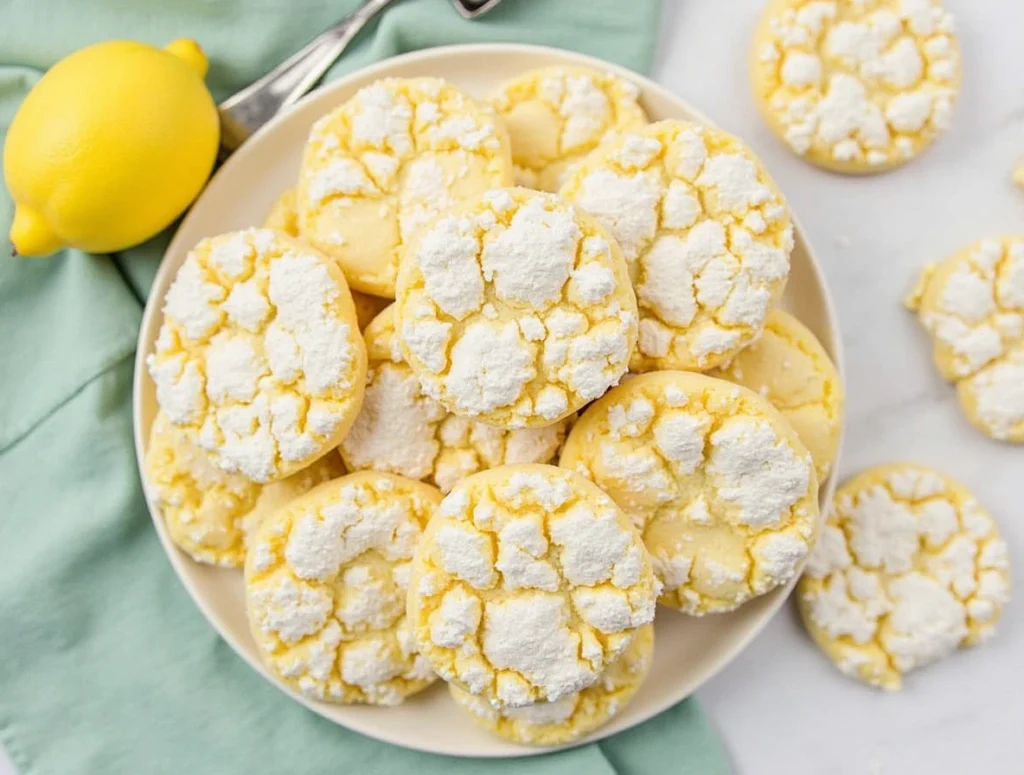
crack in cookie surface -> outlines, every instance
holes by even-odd
[[[552,425],[604,393],[626,370],[637,336],[636,302],[619,247],[593,219],[554,195],[517,188],[491,191],[465,210],[441,217],[409,249],[403,262],[395,315],[402,356],[419,378],[423,391],[453,413],[507,429]]]
[[[789,272],[793,238],[789,207],[755,156],[740,140],[719,130],[684,121],[669,120],[619,135],[601,146],[578,167],[559,193],[584,209],[608,229],[621,246],[637,296],[640,315],[638,346],[629,367],[635,372],[668,369],[707,370],[725,362],[759,335],[769,310],[781,296]]]
[[[486,191],[513,183],[512,166],[507,133],[492,109],[479,104],[440,78],[387,78],[360,89],[350,100],[318,120],[311,131],[300,171],[297,199],[299,224],[303,237],[338,261],[354,289],[393,299],[401,252],[427,224],[443,212]]]
[[[658,372],[634,377],[588,408],[573,427],[564,447],[559,465],[577,471],[606,491],[638,525],[664,588],[659,602],[693,615],[730,611],[750,599],[791,581],[799,571],[818,532],[817,484],[812,460],[795,433],[767,400],[747,389],[722,380],[686,372]]]
[[[442,494],[429,485],[386,473],[358,472],[324,484],[278,510],[261,525],[247,552],[245,568],[246,601],[251,630],[265,665],[282,681],[307,697],[334,703],[396,704],[430,685],[436,679],[426,660],[417,653],[404,611],[413,551]]]
[[[547,465],[514,465],[483,471],[459,483],[441,504],[416,550],[407,609],[419,648],[442,678],[498,707],[519,707],[541,702],[557,702],[596,683],[608,665],[624,651],[639,629],[653,620],[657,591],[649,558],[635,529],[607,495],[577,474]]]
[[[960,56],[951,14],[943,10],[940,0],[772,0],[764,12],[753,50],[753,83],[757,103],[769,126],[794,151],[817,165],[844,172],[860,173],[890,169],[914,158],[948,127],[960,80]]]
[[[351,298],[343,274],[329,258],[285,234],[267,229],[249,229],[203,240],[188,253],[164,299],[164,319],[147,367],[156,387],[157,401],[170,422],[184,429],[188,440],[203,448],[217,467],[264,484],[297,472],[337,446],[355,418],[362,398],[366,369],[365,346],[359,334]]]
[[[881,688],[901,689],[903,674],[946,657],[958,647],[978,643],[992,635],[1010,590],[1008,551],[991,516],[962,485],[924,466],[896,464],[867,470],[842,485],[837,492],[821,536],[796,591],[803,621],[820,647],[844,673]]]

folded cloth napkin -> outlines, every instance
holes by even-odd
[[[93,256],[70,250],[50,259],[9,259],[10,244],[0,237],[0,740],[23,775],[233,773],[472,773],[677,773],[716,775],[729,770],[716,736],[692,699],[647,723],[606,741],[541,757],[493,761],[449,759],[393,747],[338,727],[297,705],[258,676],[219,639],[180,586],[158,544],[142,497],[132,447],[130,399],[133,356],[142,305],[167,240],[165,235],[119,256]],[[353,7],[354,0],[89,0],[9,0],[0,6],[0,140],[20,101],[47,66],[73,50],[98,40],[123,37],[163,44],[176,36],[196,37],[211,56],[210,85],[218,98],[251,81]],[[444,0],[407,0],[386,12],[332,71],[332,77],[401,51],[455,42],[524,41],[569,46],[643,71],[651,64],[658,16],[657,0],[509,0],[481,21],[465,23]],[[0,231],[6,236],[13,210],[6,192],[0,194]]]

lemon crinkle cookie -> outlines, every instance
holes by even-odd
[[[821,167],[848,173],[862,173],[890,169],[913,159],[948,126],[960,79],[960,56],[951,16],[937,0],[771,0],[765,10],[754,44],[752,66],[755,99],[769,126],[793,151]]]
[[[496,115],[447,83],[437,78],[387,79],[368,85],[313,126],[302,163],[296,199],[302,237],[336,259],[354,289],[393,299],[401,251],[429,222],[445,211],[492,188],[510,185],[514,181],[507,133]]]
[[[654,640],[654,625],[645,625],[638,632],[622,655],[611,664],[596,684],[555,702],[544,702],[522,707],[496,709],[484,698],[470,694],[449,683],[449,691],[456,704],[465,709],[475,723],[499,737],[512,742],[531,745],[560,745],[579,739],[600,727],[622,710],[635,694],[647,675],[653,658]]]
[[[943,377],[956,383],[961,404],[969,421],[993,439],[1024,443],[1024,236],[980,240],[941,264],[926,267],[917,286],[905,302],[933,337],[934,360]]]
[[[843,423],[844,394],[841,379],[829,356],[812,332],[790,314],[776,309],[769,316],[762,336],[752,345],[743,350],[725,366],[709,373],[747,387],[768,399],[790,423],[814,459],[819,484],[829,475],[837,454]]]
[[[587,154],[612,133],[642,126],[647,123],[647,117],[638,103],[639,89],[630,80],[610,72],[602,72],[581,67],[549,67],[526,72],[503,84],[488,100],[502,118],[509,133],[517,185],[556,192],[567,175]]]
[[[296,195],[294,189],[288,189],[281,194],[269,211],[264,221],[263,227],[276,230],[297,238],[301,239],[296,208]],[[391,302],[387,299],[350,289],[360,330],[364,330],[374,317]]]
[[[279,506],[320,484],[345,472],[340,458],[332,454],[324,456],[308,467],[274,484],[259,485],[238,474],[225,473],[210,463],[205,452],[187,440],[184,431],[168,422],[164,413],[159,413],[152,423],[145,463],[146,478],[152,488],[157,509],[173,542],[196,561],[227,567],[242,567],[248,539],[263,520]]]
[[[960,646],[973,645],[990,636],[1010,593],[1008,551],[991,516],[962,485],[928,468],[896,463],[867,470],[842,485],[837,491],[821,537],[807,564],[796,594],[804,623],[820,647],[843,672],[872,685],[892,690],[901,688],[903,674],[943,658]]]
[[[267,668],[280,680],[307,697],[329,702],[392,705],[427,687],[435,678],[426,660],[417,654],[405,615],[405,599],[414,548],[442,494],[428,485],[391,474],[360,472],[325,483],[277,511],[261,525],[247,552],[245,566],[246,601],[251,631]]]
[[[342,273],[329,258],[277,231],[253,229],[205,239],[189,252],[166,295],[163,323],[147,366],[156,386],[157,401],[170,422],[185,429],[187,438],[206,451],[217,467],[262,483],[279,480],[303,468],[338,445],[355,418],[362,399],[366,370],[365,346],[358,330],[351,298]]]
[[[430,522],[415,555],[407,611],[420,650],[441,677],[498,707],[518,707],[539,702],[556,702],[598,682],[604,670],[625,650],[638,630],[653,620],[657,590],[649,559],[638,534],[611,499],[576,473],[545,465],[515,465],[490,469],[463,480],[448,494]]]
[[[424,392],[455,414],[505,428],[534,427],[553,424],[602,394],[625,373],[637,336],[636,303],[619,247],[592,218],[553,195],[517,188],[490,191],[466,210],[441,217],[410,247],[402,264],[395,315],[402,356],[419,378]]]
[[[707,370],[725,362],[759,335],[770,307],[780,298],[789,270],[793,236],[788,206],[754,155],[741,141],[719,130],[683,121],[658,122],[606,142],[578,167],[559,193],[585,210],[609,230],[621,246],[636,292],[640,314],[639,343],[630,367],[634,371],[665,369]]]
[[[513,463],[546,463],[555,459],[565,437],[570,418],[545,427],[505,430],[451,414],[439,403],[423,392],[418,380],[402,356],[395,333],[393,308],[389,307],[377,317],[365,331],[369,367],[364,400],[360,413],[339,449],[350,470],[370,469],[385,471],[431,482],[447,493],[460,480],[482,469]]]
[[[816,537],[818,526],[817,482],[811,457],[787,422],[767,400],[745,388],[700,374],[668,371],[635,376],[589,407],[576,423],[565,444],[559,465],[582,473],[612,497],[640,529],[664,590],[658,602],[694,615],[728,611],[795,578]]]

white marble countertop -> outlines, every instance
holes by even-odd
[[[964,83],[951,130],[921,157],[901,170],[863,179],[825,173],[799,160],[770,134],[755,110],[748,83],[747,52],[763,0],[666,0],[655,78],[751,144],[771,171],[806,229],[822,263],[838,309],[844,345],[848,401],[847,430],[840,471],[842,478],[870,465],[906,459],[932,465],[961,479],[997,515],[1017,570],[1024,567],[1024,500],[1017,492],[1024,477],[1024,448],[998,444],[975,432],[961,416],[953,389],[936,375],[924,335],[900,302],[921,267],[982,236],[1024,231],[1024,192],[1012,186],[1009,176],[1015,160],[1024,154],[1024,4],[1018,0],[945,0],[955,14],[964,57]],[[990,642],[911,675],[899,695],[872,691],[840,675],[809,641],[792,609],[784,609],[746,652],[698,693],[726,742],[737,772],[746,775],[895,775],[980,773],[1006,775],[1024,771],[1019,759],[1024,718],[1024,621],[1024,599],[1017,584],[1017,597],[1006,610],[999,634]]]
[[[817,249],[838,307],[845,347],[849,418],[840,474],[845,476],[873,464],[907,459],[936,466],[966,482],[999,519],[1017,570],[1024,567],[1024,498],[1016,492],[1024,478],[1024,448],[996,444],[970,428],[960,414],[953,390],[934,371],[925,337],[899,302],[922,264],[943,258],[958,247],[985,235],[1024,231],[1024,191],[1013,188],[1008,177],[1016,158],[1024,155],[1024,4],[1019,0],[946,0],[957,18],[964,59],[964,85],[951,131],[920,159],[901,170],[869,178],[849,178],[821,172],[796,158],[772,137],[758,117],[749,93],[747,49],[763,0],[665,0],[655,78],[753,145],[787,196]],[[727,744],[736,771],[745,775],[895,775],[980,773],[1006,775],[1022,772],[1020,735],[1024,727],[1024,622],[1024,596],[1019,593],[1005,612],[1000,634],[988,643],[910,676],[899,695],[874,692],[840,675],[815,648],[787,607],[742,656],[698,693]],[[0,751],[0,775],[15,773]]]

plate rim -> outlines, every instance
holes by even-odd
[[[170,270],[165,258],[172,253],[181,252],[181,232],[192,216],[191,205],[166,247],[143,310],[136,347],[132,385],[132,419],[135,459],[148,511],[162,547],[178,579],[207,622],[232,650],[265,680],[308,709],[348,730],[406,749],[461,758],[508,758],[532,756],[593,743],[637,726],[693,695],[698,689],[721,672],[747,648],[781,610],[800,577],[772,593],[775,597],[768,609],[700,677],[682,686],[671,700],[653,703],[628,725],[618,729],[612,722],[569,744],[550,747],[523,746],[510,750],[506,747],[487,753],[465,753],[442,747],[424,747],[381,732],[371,725],[345,723],[325,714],[323,706],[296,693],[269,674],[259,660],[247,652],[232,629],[222,622],[190,577],[188,566],[194,562],[169,539],[145,474],[145,451],[149,428],[142,429],[142,399],[147,379],[145,339],[162,314],[162,302],[152,290],[165,282]],[[611,62],[585,54],[555,47],[520,43],[477,43],[446,45],[414,51],[381,60],[315,88],[289,109],[253,134],[207,181],[207,187],[224,171],[243,164],[256,143],[290,118],[291,113],[312,101],[344,89],[355,79],[364,79],[402,65],[455,56],[500,56],[504,54],[530,54],[563,60],[559,65],[575,65],[613,72],[637,84],[643,93],[656,94],[661,100],[679,105],[697,121],[710,126],[718,125],[688,101],[648,77]],[[822,343],[831,356],[845,393],[845,365],[836,306],[819,260],[805,230],[791,210],[793,226],[804,247],[810,269],[821,294],[829,336]],[[836,484],[845,433],[844,417],[835,461],[819,495],[819,502],[830,503]]]

